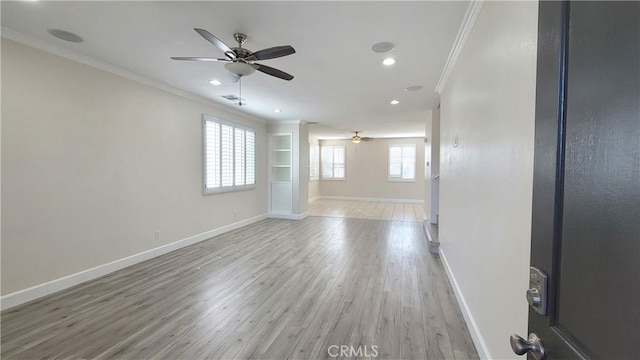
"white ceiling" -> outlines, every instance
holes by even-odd
[[[331,2],[215,1],[117,1],[1,1],[2,27],[130,71],[234,108],[239,107],[219,96],[238,93],[238,85],[228,83],[223,64],[172,61],[170,56],[194,56],[223,57],[221,52],[193,31],[194,27],[204,28],[234,47],[233,32],[243,32],[249,36],[243,47],[254,51],[278,45],[292,45],[297,54],[260,62],[295,75],[293,81],[285,81],[257,72],[242,79],[242,96],[248,104],[239,109],[267,120],[301,120],[320,123],[312,127],[312,132],[324,138],[347,136],[354,130],[362,130],[362,136],[382,137],[423,136],[428,111],[438,105],[438,96],[434,91],[469,2],[384,1]],[[67,30],[84,38],[84,43],[65,42],[48,34],[47,29]],[[382,41],[392,42],[397,46],[390,54],[377,54],[370,49],[373,44]],[[398,60],[395,65],[388,67],[380,63],[388,55]],[[408,93],[403,88],[420,84],[424,89]],[[215,77],[225,83],[215,88],[207,82]],[[400,105],[389,105],[392,99],[400,100]],[[274,113],[275,108],[283,109],[281,113]]]

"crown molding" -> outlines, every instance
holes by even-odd
[[[0,29],[0,36],[37,49],[89,66],[101,70],[126,78],[133,81],[165,91],[181,97],[186,98],[217,109],[234,114],[259,123],[266,124],[266,120],[256,116],[213,101],[195,94],[169,85],[125,69],[115,66],[94,58],[86,56],[50,43],[39,40],[32,37],[10,29],[3,26]]]
[[[484,4],[485,0],[473,0],[469,5],[466,12],[447,60],[435,89],[438,94],[441,94],[446,84],[450,73],[454,67],[468,37],[477,19]]]
[[[283,125],[300,124],[305,124],[305,122],[301,120],[274,120],[270,123],[276,125]]]

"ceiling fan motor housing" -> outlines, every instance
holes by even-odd
[[[233,47],[235,48],[231,48],[235,53],[238,59],[251,60],[251,56],[249,56],[253,53],[247,49],[238,47]]]

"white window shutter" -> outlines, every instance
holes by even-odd
[[[232,185],[238,186],[245,185],[245,155],[246,157],[245,148],[245,130],[238,128],[234,128],[234,184]]]
[[[415,180],[416,149],[416,145],[391,145],[389,148],[389,179],[393,181],[408,181]]]
[[[246,158],[245,157],[246,165],[246,185],[255,185],[255,132],[250,130],[246,130],[246,140],[245,144]]]
[[[205,126],[205,187],[209,189],[220,187],[220,167],[218,166],[220,159],[220,124],[212,121],[206,121]]]
[[[246,189],[255,185],[255,147],[256,143],[255,131],[207,116],[203,114],[204,150],[204,190],[205,194]]]

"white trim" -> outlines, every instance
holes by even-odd
[[[440,249],[439,254],[445,269],[445,272],[452,287],[455,295],[460,306],[460,308],[470,333],[475,346],[478,351],[480,359],[493,359],[477,325],[459,286],[447,261],[443,249]]]
[[[320,199],[322,197],[320,196],[317,196],[313,197],[309,199],[308,198],[308,203],[311,203],[316,201]]]
[[[184,239],[152,249],[148,250],[92,268],[25,289],[21,290],[5,295],[0,298],[0,308],[4,310],[39,298],[76,285],[108,274],[127,267],[165,254],[178,249],[203,241],[224,233],[249,225],[267,218],[267,214],[263,214],[188,237]]]
[[[301,124],[305,123],[301,120],[275,120],[271,122],[270,123],[270,124],[279,125],[289,125],[297,124]]]
[[[403,203],[407,203],[424,204],[424,200],[408,199],[379,198],[357,197],[328,196],[319,196],[314,198],[314,200],[336,200],[359,201],[363,201],[382,202]]]
[[[387,182],[398,183],[414,183],[417,181],[414,179],[405,179],[405,180],[397,178],[388,178]]]
[[[301,214],[286,214],[272,213],[268,214],[268,218],[282,219],[297,220],[302,220],[308,217],[308,212],[305,212]]]
[[[447,60],[435,89],[438,94],[441,94],[446,84],[449,75],[455,65],[469,35],[482,8],[484,4],[485,0],[473,0],[469,5],[466,12]]]
[[[67,59],[123,77],[133,81],[157,88],[182,97],[199,102],[212,107],[264,124],[268,123],[265,119],[240,111],[233,107],[228,106],[161,82],[107,63],[94,58],[79,54],[70,50],[37,39],[1,26],[1,36],[28,46],[50,53],[60,56]]]

